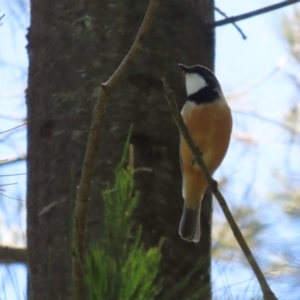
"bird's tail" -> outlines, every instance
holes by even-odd
[[[190,208],[188,208],[185,203],[183,209],[183,213],[182,215],[179,229],[179,233],[182,239],[189,241],[192,241],[196,243],[199,242],[201,233],[200,226],[200,219],[201,205],[201,201],[200,201],[198,206],[196,209]]]

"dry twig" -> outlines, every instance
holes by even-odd
[[[231,22],[232,24],[237,30],[241,35],[244,40],[248,39],[247,38],[243,31],[242,30],[239,26],[234,23],[236,22]],[[217,7],[215,7],[215,10],[220,14],[227,19],[229,18],[222,10]]]
[[[145,39],[149,31],[159,4],[159,0],[150,0],[148,8],[143,21],[132,46],[128,53],[121,63],[118,68],[106,83],[101,84],[93,116],[91,127],[89,133],[80,181],[77,190],[77,196],[74,215],[75,221],[73,236],[74,250],[73,265],[74,287],[74,293],[75,299],[84,300],[84,265],[85,247],[86,223],[88,208],[88,203],[93,172],[96,155],[99,144],[100,132],[108,99],[112,91],[122,79],[141,50]]]
[[[272,5],[250,12],[236,16],[232,17],[229,17],[219,21],[214,22],[210,24],[212,28],[213,27],[222,26],[227,24],[236,22],[249,18],[262,14],[290,5],[300,2],[300,0],[289,0],[285,1]]]
[[[1,17],[0,15],[0,22],[5,16],[5,15],[4,13]],[[2,23],[0,23],[0,26],[4,24]]]
[[[3,263],[7,264],[8,263],[27,263],[27,249],[25,248],[18,248],[10,247],[0,246],[0,262]]]

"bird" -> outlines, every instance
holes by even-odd
[[[225,99],[219,82],[213,72],[201,65],[194,65],[189,67],[180,63],[179,65],[183,71],[187,95],[187,99],[181,111],[181,114],[194,143],[199,150],[206,166],[211,175],[215,172],[222,162],[229,146],[232,127],[232,117],[230,108]],[[191,242],[199,243],[201,235],[200,222],[201,204],[204,193],[208,185],[206,180],[195,160],[184,138],[180,135],[180,155],[182,178],[182,194],[184,201],[184,206],[179,228],[179,233],[182,239]]]

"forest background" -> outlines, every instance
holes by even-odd
[[[223,182],[223,191],[230,206],[265,274],[267,274],[272,288],[280,299],[298,299],[300,295],[295,287],[299,284],[299,260],[296,256],[300,249],[299,212],[300,193],[299,184],[300,177],[299,170],[300,163],[299,146],[300,125],[298,116],[299,108],[299,45],[294,41],[293,36],[299,37],[300,25],[295,14],[300,4],[239,22],[238,25],[247,37],[245,41],[231,24],[216,28],[216,73],[228,101],[233,111],[234,127],[231,144],[225,161],[215,177]],[[25,37],[30,20],[28,2],[18,1],[11,2],[0,0],[0,14],[5,14],[0,27],[0,130],[2,132],[26,122],[26,108],[24,94],[27,83],[27,72],[28,64]],[[26,153],[26,125],[0,135],[0,160],[15,161],[1,165],[0,234],[1,245],[26,247],[26,220],[25,205],[26,169],[25,165]],[[254,297],[258,291],[258,286],[226,223],[217,203],[214,206],[212,279],[215,299],[224,294],[233,299],[238,295],[243,299]],[[9,299],[24,299],[26,292],[26,267],[22,264],[1,265],[1,281],[0,298]],[[237,15],[269,5],[275,1],[259,1],[217,0],[215,5],[229,16]],[[224,18],[216,12],[216,19]],[[23,175],[6,176],[13,174]]]

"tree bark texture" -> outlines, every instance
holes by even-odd
[[[29,275],[28,295],[30,300],[66,299],[70,298],[71,280],[71,238],[74,204],[92,114],[99,85],[107,80],[125,56],[131,45],[141,23],[148,4],[147,0],[99,1],[87,1],[55,0],[51,1],[31,0],[31,24],[28,36],[29,70],[29,84],[27,92],[28,121],[28,145],[27,235],[28,245]],[[203,225],[202,238],[199,244],[188,243],[181,240],[177,232],[183,203],[181,195],[181,180],[178,145],[178,131],[170,115],[163,93],[161,78],[165,77],[177,96],[179,107],[183,105],[185,98],[184,86],[178,62],[190,65],[199,63],[213,69],[214,51],[214,32],[205,25],[213,20],[213,0],[161,1],[156,19],[140,55],[125,79],[113,93],[106,113],[92,188],[88,229],[88,241],[97,241],[101,240],[103,206],[100,192],[114,176],[114,170],[120,158],[130,124],[133,124],[132,142],[135,150],[135,167],[148,168],[152,171],[138,171],[135,176],[137,189],[141,191],[140,203],[134,218],[143,226],[143,241],[149,246],[158,245],[163,239],[161,275],[166,279],[166,286],[172,286],[192,269],[197,262],[203,261],[202,269],[193,275],[186,290],[192,290],[198,285],[210,285],[210,251],[211,201],[207,201],[203,207]],[[200,299],[210,299],[210,287],[207,293]]]

